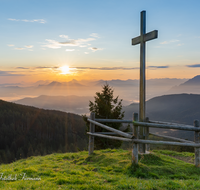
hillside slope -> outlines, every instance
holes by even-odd
[[[84,114],[89,112],[88,106],[89,104],[89,100],[93,100],[93,97],[85,96],[73,96],[75,95],[67,96],[53,96],[41,95],[41,96],[33,98],[25,98],[15,101],[15,103],[25,105],[32,106],[45,109],[52,109],[67,112],[79,114]]]
[[[171,88],[168,92],[168,93],[172,93],[170,94],[174,93],[178,94],[179,93],[187,93],[200,94],[200,75],[198,75],[194,77],[179,85],[177,85]]]
[[[53,190],[62,189],[68,189],[81,190],[79,189],[91,190],[106,189],[113,190],[138,189],[136,190],[149,189],[161,190],[168,189],[183,189],[192,190],[200,188],[200,184],[199,180],[200,170],[193,165],[181,160],[190,160],[192,163],[194,158],[194,153],[181,153],[170,151],[159,151],[151,152],[151,154],[140,156],[138,165],[131,165],[131,151],[117,150],[105,149],[107,150],[95,151],[93,155],[88,156],[88,152],[85,151],[76,153],[53,154],[44,156],[31,157],[14,162],[11,164],[1,164],[0,167],[1,174],[0,187],[2,189],[10,189],[14,190],[21,189],[49,189]],[[12,180],[9,180],[9,175]]]
[[[86,129],[86,125],[81,116],[69,113],[58,111],[40,109],[28,106],[19,105],[14,103],[11,103],[0,100],[0,162],[10,162],[16,159],[23,158],[33,155],[45,155],[54,152],[64,152],[71,151],[84,150],[87,146],[87,136],[85,133]]]
[[[170,95],[166,95],[157,97],[151,99],[146,102],[146,116],[151,120],[162,121],[178,123],[193,125],[193,121],[196,119],[200,119],[200,111],[199,107],[200,103],[200,95],[194,94],[174,94]],[[164,130],[151,128],[150,130],[153,132],[163,133],[167,133],[173,136],[180,137],[187,139],[193,140],[194,138],[194,132],[175,130]],[[130,119],[132,119],[132,116],[133,112],[139,112],[139,104],[134,104],[124,107],[125,114],[125,118]]]
[[[180,122],[186,124],[192,125],[194,120],[200,118],[200,111],[199,107],[200,103],[200,95],[194,94],[174,94],[170,95],[166,95],[155,97],[151,99],[146,102],[146,116],[147,116],[152,120],[166,121],[173,122]],[[132,118],[132,113],[134,112],[138,112],[139,110],[139,104],[135,103],[130,105],[123,108],[125,112],[125,118]]]

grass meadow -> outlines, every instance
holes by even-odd
[[[194,165],[194,153],[169,151],[170,150],[155,150],[147,155],[140,155],[138,165],[131,164],[131,151],[119,149],[107,149],[103,150],[95,151],[93,155],[89,156],[87,151],[85,151],[74,153],[55,153],[50,155],[30,157],[26,159],[22,159],[9,164],[0,164],[0,189],[9,189],[16,190],[30,189],[34,190],[43,189],[68,189],[72,190],[75,189],[79,190],[84,189],[94,190],[103,189],[110,190],[135,189],[139,190],[146,189],[158,190],[163,189],[182,189],[192,189],[190,190],[200,189],[200,168],[196,168]]]

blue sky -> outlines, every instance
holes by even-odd
[[[39,80],[51,77],[55,79],[63,80],[80,79],[135,79],[139,77],[139,45],[135,46],[131,46],[131,38],[138,36],[140,32],[140,12],[146,9],[147,21],[147,32],[154,30],[158,30],[158,39],[147,42],[147,78],[190,78],[198,74],[200,70],[200,27],[199,23],[200,13],[199,9],[200,5],[200,1],[196,0],[189,1],[183,0],[122,0],[59,0],[0,0],[0,28],[1,32],[0,39],[0,49],[1,53],[0,60],[0,73],[1,81]],[[59,74],[59,68],[64,65],[71,67],[71,72],[64,76]]]

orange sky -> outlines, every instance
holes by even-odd
[[[104,70],[98,69],[88,69],[76,69],[72,68],[67,74],[62,74],[62,72],[60,68],[52,69],[48,68],[44,68],[42,69],[26,69],[18,70],[17,73],[18,76],[15,76],[15,72],[10,72],[14,75],[8,76],[0,76],[0,83],[15,83],[24,81],[25,82],[35,82],[39,80],[62,81],[70,81],[74,79],[79,80],[106,80],[119,79],[123,80],[132,79],[139,79],[139,68],[127,70],[121,69],[114,69],[104,68]],[[188,69],[183,67],[184,66],[175,66],[177,67],[169,68],[158,68],[160,69],[154,68],[150,68],[146,69],[146,79],[163,78],[193,78],[194,76],[199,74],[199,73],[198,69],[192,68]]]

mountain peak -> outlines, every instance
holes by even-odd
[[[200,85],[200,75],[198,75],[196,76],[191,79],[190,79],[184,83],[180,85]]]
[[[54,81],[49,84],[47,85],[50,86],[57,86],[60,85],[58,86],[62,85],[62,83],[55,81]]]

